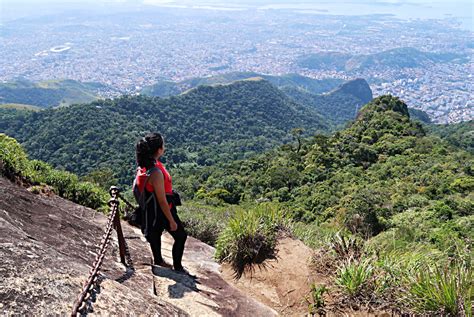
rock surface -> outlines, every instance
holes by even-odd
[[[104,215],[55,196],[35,195],[3,178],[0,178],[0,254],[1,258],[0,307],[3,315],[64,315],[69,314],[93,263],[107,220]],[[134,270],[127,270],[118,260],[118,245],[115,231],[101,270],[103,278],[99,286],[95,301],[91,303],[92,312],[102,315],[114,315],[235,316],[275,316],[276,312],[228,284],[219,273],[220,267],[213,259],[213,248],[191,237],[187,241],[183,263],[195,277],[178,274],[170,270],[151,266],[151,253],[139,230],[122,223],[123,230],[133,261]],[[170,262],[172,239],[169,235],[164,235],[162,244],[164,256]]]

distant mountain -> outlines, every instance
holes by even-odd
[[[309,69],[330,70],[334,70],[341,71],[345,70],[345,66],[347,62],[353,55],[343,53],[335,52],[320,52],[301,56],[296,63],[301,67]]]
[[[146,87],[142,90],[142,94],[150,96],[157,96],[164,97],[178,94],[201,85],[229,84],[235,81],[259,77],[268,81],[277,87],[281,88],[286,87],[292,87],[304,90],[316,94],[327,92],[335,88],[344,81],[340,79],[330,78],[318,80],[296,74],[290,74],[278,76],[266,75],[250,72],[232,72],[224,74],[210,77],[188,79],[180,82],[164,81],[160,81],[153,85]]]
[[[466,56],[452,53],[439,53],[425,52],[409,47],[401,47],[373,54],[365,55],[354,55],[345,53],[333,52],[323,52],[301,56],[298,61],[298,66],[310,69],[331,70],[351,72],[352,71],[363,71],[371,68],[377,66],[392,68],[411,68],[421,66],[428,62],[444,63],[453,61],[466,62]]]
[[[72,80],[45,81],[41,82],[33,82],[25,80],[17,80],[17,81],[6,83],[0,83],[0,104],[19,104],[30,105],[44,108],[58,106],[69,105],[75,103],[87,103],[98,99],[97,95],[97,91],[105,86],[98,83],[84,83]]]
[[[40,111],[42,108],[35,106],[22,104],[10,103],[8,104],[0,104],[0,109],[13,109],[29,111]]]
[[[355,119],[357,114],[361,107],[371,101],[373,97],[372,92],[367,82],[363,79],[357,79],[346,82],[337,88],[328,93],[318,95],[309,93],[303,90],[291,87],[285,87],[281,89],[290,97],[299,103],[311,106],[325,117],[328,123],[332,125],[333,129],[337,129]],[[408,108],[410,117],[415,120],[421,121],[426,124],[430,124],[431,120],[426,112],[412,108]]]
[[[422,122],[426,124],[431,124],[432,122],[429,116],[425,111],[417,109],[412,108],[408,108],[410,117],[411,118],[414,120],[417,120]]]
[[[80,175],[84,175],[97,169],[108,168],[115,171],[122,184],[129,183],[134,170],[134,141],[148,131],[161,131],[168,142],[167,163],[209,165],[219,161],[223,161],[245,157],[253,153],[262,151],[292,140],[291,129],[302,127],[308,136],[318,131],[328,130],[328,126],[314,109],[296,103],[266,80],[245,80],[226,85],[201,86],[180,95],[164,99],[140,96],[119,98],[114,100],[101,100],[88,104],[44,110],[39,112],[19,111],[12,109],[0,109],[0,131],[15,138],[21,142],[32,157],[46,161],[56,167],[61,167]]]
[[[449,142],[470,152],[474,154],[474,120],[470,120],[470,121],[453,124],[439,125],[432,125],[427,128],[430,132],[441,137]]]
[[[331,124],[338,125],[344,124],[355,118],[358,111],[361,107],[372,100],[372,92],[367,82],[363,79],[356,79],[347,82],[330,92],[325,94],[319,95],[313,94],[303,90],[291,87],[287,87],[282,89],[285,93],[299,103],[311,106],[331,122]]]

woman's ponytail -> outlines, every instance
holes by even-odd
[[[163,147],[163,140],[162,136],[158,133],[148,133],[145,137],[138,140],[135,147],[136,157],[137,163],[139,167],[148,169],[152,168],[155,164],[155,160],[154,156],[157,150]]]

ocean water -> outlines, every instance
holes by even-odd
[[[374,3],[364,3],[344,2],[321,3],[316,5],[312,4],[302,4],[295,8],[295,5],[288,5],[282,4],[262,6],[259,9],[289,9],[304,13],[328,14],[341,15],[356,15],[379,14],[391,14],[402,19],[433,19],[456,18],[461,24],[463,28],[474,31],[473,14],[473,2],[462,2],[458,3],[454,2],[450,3],[445,2],[419,3],[414,2],[406,3],[390,3],[386,2]]]
[[[179,1],[161,0],[144,0],[144,3],[162,6],[187,8],[213,10],[244,10],[248,9],[269,10],[273,9],[288,10],[310,14],[354,15],[385,14],[390,14],[402,19],[434,19],[455,18],[460,22],[462,28],[474,31],[473,15],[474,1],[468,0],[409,0],[372,0],[352,1],[348,0],[316,1],[307,0],[303,1],[273,0],[275,1],[261,0],[234,0],[228,1],[214,0],[201,1],[197,0],[189,1],[183,0]]]

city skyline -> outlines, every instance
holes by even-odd
[[[463,28],[457,19],[404,19],[391,15],[342,16],[326,14],[312,14],[291,10],[260,10],[234,11],[146,6],[146,10],[120,10],[102,14],[91,14],[87,11],[70,11],[49,16],[8,21],[3,24],[1,36],[0,82],[9,82],[21,77],[34,81],[71,79],[83,82],[99,82],[107,87],[99,93],[103,97],[114,97],[124,94],[137,94],[144,88],[163,80],[178,82],[189,78],[211,76],[229,72],[253,72],[277,75],[295,73],[317,79],[330,78],[348,79],[360,77],[368,81],[375,95],[391,93],[401,97],[413,107],[427,111],[436,122],[455,122],[474,118],[473,48],[474,38],[473,33]],[[333,63],[339,63],[339,57],[345,57],[344,65],[336,66],[326,63],[321,67],[309,67],[300,61],[316,55],[316,59],[334,59]],[[395,57],[387,59],[394,51]],[[326,53],[335,54],[327,58]]]

